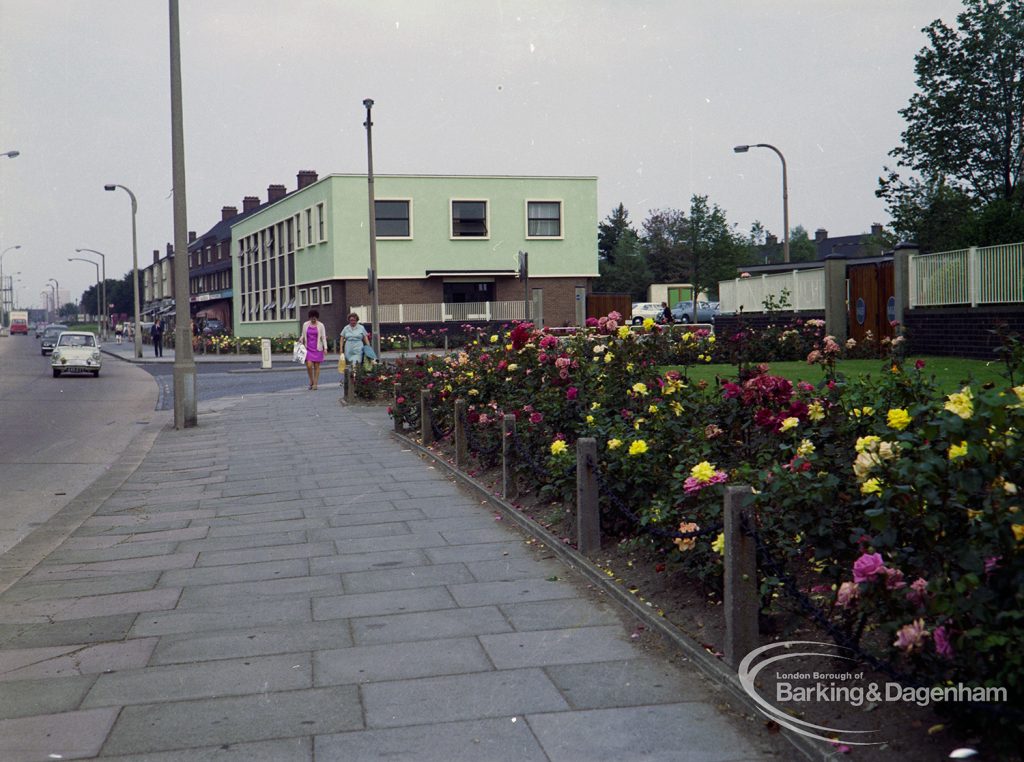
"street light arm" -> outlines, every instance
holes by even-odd
[[[761,147],[766,148],[774,152],[780,159],[782,166],[783,200],[784,226],[783,259],[784,263],[790,263],[790,239],[788,201],[788,176],[786,159],[780,150],[771,144],[763,143],[758,144],[740,145],[734,147],[734,152],[739,153],[745,153],[752,147]]]

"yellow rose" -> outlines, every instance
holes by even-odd
[[[902,431],[911,423],[912,419],[906,409],[890,409],[887,414],[887,425],[892,428]]]
[[[856,452],[861,453],[874,451],[878,442],[880,442],[880,437],[873,435],[868,435],[857,439],[855,446]]]
[[[703,461],[691,468],[691,476],[698,481],[704,483],[708,482],[714,475],[716,471],[715,467],[707,461]]]
[[[712,543],[711,549],[723,557],[725,553],[725,543],[724,532],[721,532]]]
[[[566,452],[568,448],[564,440],[554,440],[550,446],[550,451],[552,455],[559,455]]]
[[[643,383],[637,383],[632,386],[632,391],[637,394],[641,396],[645,396],[648,394],[648,390],[647,386]]]
[[[800,457],[806,459],[811,454],[815,453],[815,445],[808,439],[803,439],[798,446],[795,453]]]
[[[799,419],[795,417],[786,417],[782,422],[780,426],[780,432],[785,432],[792,429],[797,427],[799,424]]]
[[[1015,538],[1016,542],[1021,542],[1024,538],[1024,524],[1017,523],[1011,525],[1011,529]]]
[[[966,441],[963,441],[959,444],[955,444],[950,446],[947,454],[950,461],[967,455],[968,447]]]
[[[630,328],[624,325],[619,327],[617,333],[619,338],[623,339],[627,338],[630,334]]]
[[[614,356],[613,353],[609,351],[604,354],[604,363],[608,363],[612,362]]]
[[[595,420],[593,415],[587,415],[585,420],[588,425],[593,425]]]
[[[808,419],[814,422],[819,422],[825,418],[825,414],[823,406],[819,402],[815,402],[808,406]]]
[[[518,367],[518,365],[514,363],[507,365],[507,371],[512,372],[516,371]]]
[[[650,331],[654,327],[655,323],[654,319],[648,318],[643,319],[643,329]]]
[[[499,338],[497,335],[491,335],[489,341],[490,339],[490,343],[494,344],[498,342]]]
[[[648,451],[648,446],[644,440],[635,440],[630,445],[628,452],[629,456],[633,456],[643,454]]]
[[[882,490],[880,481],[876,478],[869,479],[861,485],[861,493],[865,495],[876,494],[880,494]]]
[[[622,440],[615,438],[608,440],[607,445],[608,450],[614,450],[619,448],[622,444]]]
[[[969,386],[964,386],[960,392],[955,393],[948,395],[944,409],[957,415],[965,420],[970,419],[973,414],[973,397]]]
[[[658,408],[656,404],[651,404],[648,408],[648,413],[651,414],[655,414],[658,412]]]

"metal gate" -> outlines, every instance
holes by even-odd
[[[892,322],[895,318],[894,273],[892,261],[847,265],[848,292],[848,316],[849,336],[859,342],[863,341],[870,330],[874,340],[879,341],[884,337],[892,338],[895,334]]]

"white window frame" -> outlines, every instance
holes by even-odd
[[[528,240],[564,240],[565,236],[564,204],[562,199],[550,199],[528,198],[524,204],[525,238]],[[539,235],[530,235],[529,228],[530,221],[529,212],[529,205],[532,203],[549,204],[558,204],[559,212],[558,223],[559,221],[559,235],[555,236]]]
[[[302,223],[302,215],[301,211],[294,215],[294,220],[296,236],[296,250],[300,250],[304,248],[305,244],[302,242],[304,241]]]
[[[300,288],[298,291],[298,307],[304,307],[309,306],[309,302],[308,289],[304,288]]]
[[[332,303],[333,299],[332,286],[328,285],[325,285],[320,288],[321,305],[328,305]]]
[[[491,207],[489,199],[481,198],[454,197],[449,199],[449,234],[450,240],[467,241],[474,241],[489,240],[491,237]],[[486,235],[482,236],[456,236],[454,230],[454,203],[458,202],[465,203],[481,203],[485,204],[485,217]]]
[[[321,202],[316,205],[317,215],[317,224],[318,242],[323,243],[327,241],[327,227],[326,206],[324,202]]]
[[[304,210],[305,214],[306,229],[307,235],[306,234],[307,246],[313,245],[314,241],[313,236],[313,209],[311,207]]]
[[[315,286],[309,288],[309,306],[320,306],[320,287]]]
[[[375,198],[375,202],[407,202],[409,235],[405,236],[382,235],[378,233],[376,237],[382,240],[412,240],[414,235],[413,218],[413,199],[410,197],[388,197],[384,198]]]

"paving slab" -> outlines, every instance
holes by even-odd
[[[314,673],[316,686],[351,683],[374,683],[432,676],[462,674],[494,670],[493,666],[475,638],[455,638],[451,639],[435,639],[425,642],[355,646],[339,650],[322,651],[314,655]]]
[[[309,738],[289,738],[284,739],[247,743],[225,744],[169,751],[103,757],[103,762],[195,762],[199,760],[206,762],[313,762],[313,740]]]
[[[357,618],[351,620],[351,628],[355,642],[361,644],[419,641],[468,635],[482,635],[511,632],[512,627],[497,607],[484,606],[471,608],[390,615],[386,616]]]
[[[206,633],[189,633],[159,637],[159,643],[151,658],[151,665],[197,662],[238,657],[296,653],[304,653],[346,648],[353,642],[347,621],[329,620],[320,622],[301,622],[284,625],[265,625],[226,631]]]
[[[377,592],[473,582],[474,578],[466,567],[460,563],[455,563],[359,572],[345,573],[341,575],[345,591],[351,593],[366,593]]]
[[[195,565],[198,553],[172,553],[167,555],[158,555],[114,561],[90,563],[56,563],[52,565],[40,565],[24,578],[30,580],[79,579],[85,577],[115,575],[131,572],[143,572],[185,568],[189,568]]]
[[[139,616],[131,630],[132,638],[186,632],[215,631],[228,629],[249,628],[258,625],[281,624],[310,620],[310,600],[272,600],[253,603],[236,601],[231,605],[222,605],[195,611],[184,609]]]
[[[406,725],[419,725],[472,719],[503,718],[507,720],[529,713],[568,710],[569,706],[556,688],[540,669],[494,671],[471,674],[367,684],[361,688],[368,727],[390,727]]]
[[[574,709],[588,709],[665,704],[693,701],[715,701],[714,693],[700,678],[673,667],[668,662],[651,659],[634,659],[620,662],[599,662],[567,664],[546,667],[545,672]]]
[[[449,722],[444,724],[351,732],[318,736],[315,741],[315,753],[317,762],[345,762],[357,760],[383,759],[413,762],[549,762],[525,721],[514,722],[503,718],[496,720]]]
[[[0,648],[17,648],[74,645],[120,640],[126,637],[136,618],[136,614],[125,614],[116,616],[94,617],[63,622],[39,624],[12,624],[0,623]]]
[[[159,580],[160,586],[193,586],[273,579],[308,575],[310,571],[310,560],[305,558],[296,558],[277,561],[256,562],[238,565],[207,566],[195,568],[174,569],[163,572]]]
[[[101,752],[105,755],[137,753],[319,735],[363,728],[362,713],[357,686],[346,685],[257,695],[125,707],[118,717]]]
[[[575,627],[589,627],[615,624],[621,621],[619,612],[608,604],[577,598],[561,598],[563,599],[507,603],[502,603],[499,607],[517,631],[557,629]]]
[[[217,551],[236,550],[246,550],[274,546],[304,544],[307,540],[307,532],[303,529],[287,530],[268,533],[254,533],[232,536],[211,537],[188,542],[182,542],[178,549],[182,552],[197,552],[203,554],[200,559],[200,565],[208,558],[207,554]]]
[[[290,544],[279,544],[272,546],[247,549],[243,550],[215,551],[200,553],[197,566],[236,565],[273,560],[281,560],[331,555],[335,552],[332,542],[324,542],[308,543],[302,542]]]
[[[377,593],[349,594],[338,596],[317,598],[312,600],[313,616],[315,620],[348,618],[442,609],[456,607],[455,601],[445,587],[428,587]]]
[[[460,606],[475,606],[526,601],[560,599],[577,597],[577,592],[572,586],[560,578],[556,580],[538,579],[534,578],[515,581],[483,582],[450,586],[450,592]]]
[[[182,591],[174,587],[142,591],[93,596],[0,604],[0,621],[7,623],[38,623],[57,622],[134,612],[174,609]]]
[[[67,712],[78,708],[83,698],[97,679],[97,675],[81,675],[58,678],[0,681],[0,719],[9,719],[44,714],[51,714]]]
[[[157,638],[142,638],[123,641],[88,645],[74,645],[0,650],[0,681],[75,676],[144,667],[147,663],[157,643]]]
[[[407,549],[402,550],[362,553],[328,556],[313,558],[309,560],[310,572],[316,574],[354,572],[411,566],[421,566],[428,563],[428,558],[423,549]]]
[[[41,760],[90,758],[98,754],[118,714],[117,707],[68,712],[55,715],[39,715],[17,719],[0,720],[0,746],[5,762],[37,762]]]
[[[528,718],[531,727],[551,762],[578,762],[582,760],[612,760],[635,759],[669,762],[720,762],[763,759],[771,752],[752,743],[712,707],[704,704],[685,703],[679,704],[541,714],[531,714]]]
[[[155,586],[160,576],[160,572],[146,572],[121,575],[98,576],[79,580],[58,580],[45,582],[19,581],[0,596],[0,601],[8,602],[17,601],[27,601],[129,592],[151,589]]]
[[[279,579],[229,583],[216,585],[204,585],[191,587],[185,591],[178,605],[181,610],[199,607],[226,604],[239,600],[253,601],[280,598],[298,599],[324,595],[337,595],[345,592],[339,575],[306,575]]]

